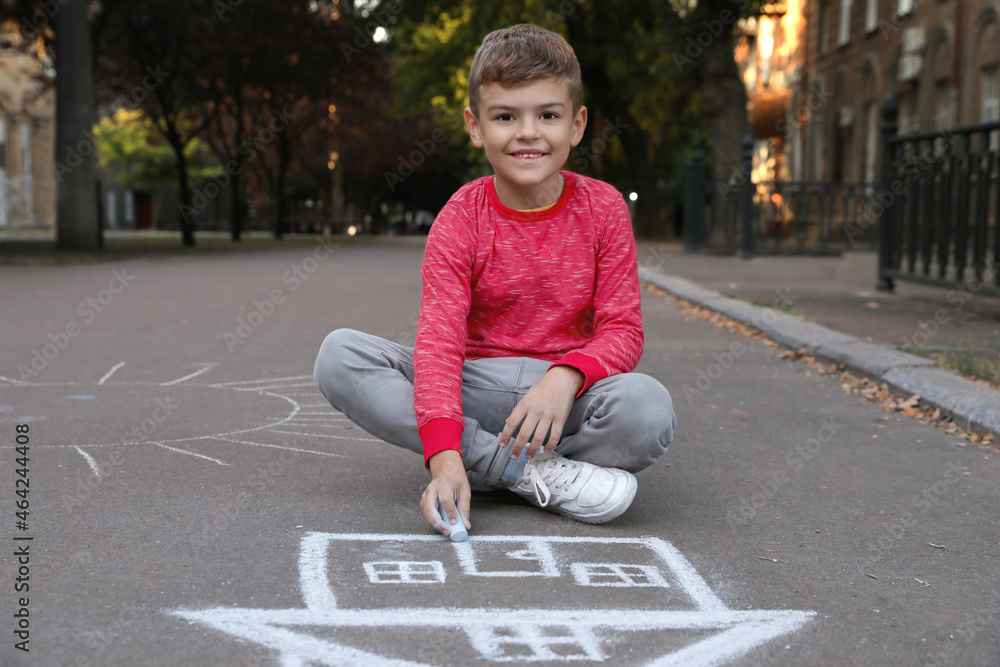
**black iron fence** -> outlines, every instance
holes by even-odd
[[[897,279],[955,288],[972,283],[985,293],[1000,295],[1000,226],[997,219],[1000,206],[1000,151],[1000,121],[897,136],[898,104],[890,94],[883,106],[881,183],[869,215],[878,221],[879,249],[879,288],[891,290]]]
[[[689,251],[738,252],[746,259],[756,254],[836,254],[848,247],[866,244],[874,250],[876,241],[875,227],[864,216],[869,215],[876,184],[853,182],[765,181],[753,182],[750,172],[753,161],[753,140],[748,136],[744,141],[744,168],[738,177],[727,180],[705,179],[702,152],[697,152],[686,164],[685,185],[684,230],[685,249]]]

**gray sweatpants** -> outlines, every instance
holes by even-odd
[[[422,444],[418,434],[413,389],[413,349],[373,335],[350,329],[339,329],[329,334],[322,344],[315,363],[314,378],[322,394],[350,420],[375,437],[422,455]],[[672,439],[676,421],[669,393],[659,381],[648,375],[633,372],[611,376],[598,381],[574,401],[555,452],[567,458],[636,472],[650,466],[664,453]],[[506,357],[466,360],[462,373],[462,405],[465,427],[461,441],[463,460],[472,484],[495,487],[509,459],[511,446],[500,448],[498,438],[510,413],[533,384],[544,375],[552,362],[528,357]]]

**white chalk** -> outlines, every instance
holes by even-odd
[[[439,502],[438,511],[443,521],[449,528],[449,536],[452,542],[465,542],[468,538],[468,533],[463,520],[459,512],[457,524],[451,524],[447,512]]]

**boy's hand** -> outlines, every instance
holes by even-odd
[[[450,531],[448,526],[443,523],[437,509],[439,503],[446,510],[450,523],[455,522],[460,514],[467,530],[472,528],[469,520],[471,496],[471,490],[460,452],[453,450],[443,450],[430,458],[429,463],[432,479],[422,496],[420,505],[422,513],[427,523],[443,534],[448,535]]]
[[[506,447],[515,429],[522,423],[520,430],[511,450],[511,459],[517,459],[530,439],[526,457],[532,459],[538,452],[548,433],[548,451],[554,450],[561,436],[563,427],[571,409],[576,394],[584,384],[585,378],[582,372],[569,366],[554,366],[533,385],[512,411],[499,438],[501,447]]]

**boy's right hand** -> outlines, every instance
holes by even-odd
[[[469,520],[471,497],[471,490],[460,452],[453,450],[443,450],[430,458],[429,465],[432,476],[432,480],[421,497],[421,511],[427,523],[446,536],[450,532],[448,526],[443,523],[437,509],[438,503],[444,508],[451,522],[455,522],[460,514],[467,530],[472,528]]]

